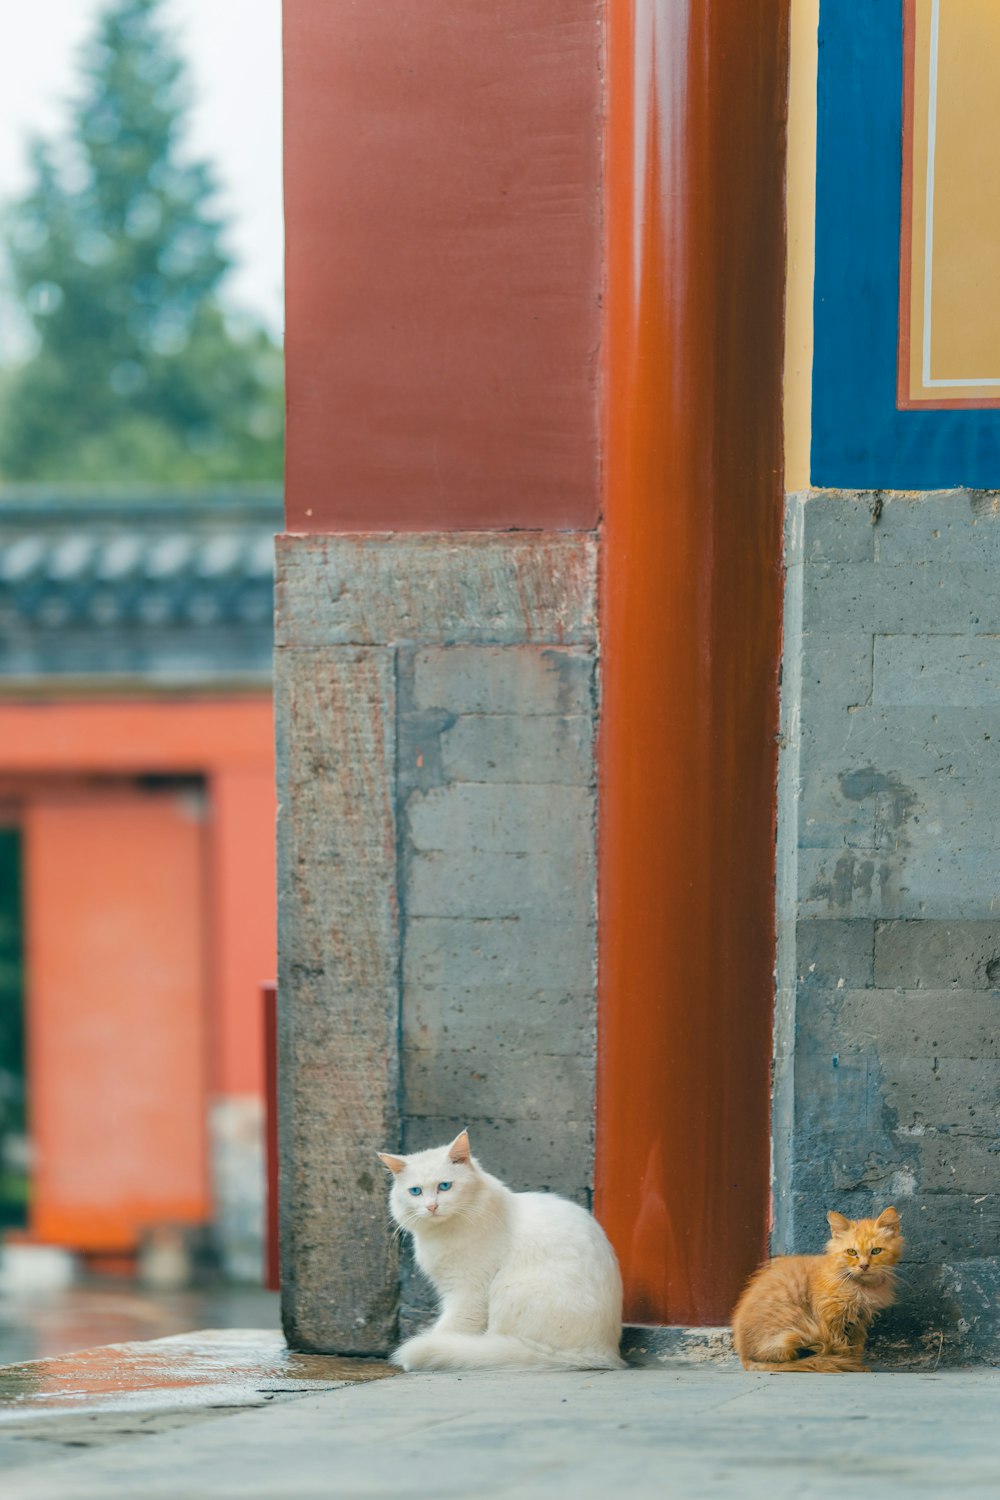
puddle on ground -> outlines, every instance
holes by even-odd
[[[170,1292],[150,1291],[132,1282],[103,1278],[71,1288],[14,1291],[0,1282],[0,1366],[62,1355],[103,1345],[153,1339],[207,1329],[280,1329],[279,1294],[251,1286],[219,1286]]]
[[[328,1390],[347,1384],[383,1379],[398,1373],[383,1362],[291,1352],[276,1330],[205,1330],[142,1342],[112,1344],[71,1354],[0,1367],[0,1422],[71,1411],[151,1411],[191,1407],[255,1406],[277,1396]]]

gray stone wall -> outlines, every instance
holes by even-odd
[[[447,1141],[467,1125],[476,1153],[514,1188],[552,1188],[590,1205],[595,1047],[595,872],[594,655],[584,647],[523,646],[407,648],[399,653],[399,794],[404,922],[402,1008],[402,1103],[404,1148],[411,1151]],[[420,1322],[431,1306],[429,1287],[404,1263],[402,1315],[406,1330]]]
[[[901,1213],[908,1243],[905,1302],[883,1322],[883,1339],[934,1357],[997,1349],[1000,1232],[1000,527],[996,496],[961,492],[903,495],[817,492],[789,497],[779,813],[778,950],[774,1112],[775,1250],[819,1249],[830,1207],[857,1217],[894,1201]]]
[[[467,1125],[478,1155],[516,1188],[550,1187],[587,1202],[592,1179],[596,940],[595,805],[596,542],[589,534],[486,533],[442,536],[286,537],[279,542],[277,688],[279,771],[279,966],[283,1307],[286,1333],[294,1347],[359,1352],[383,1351],[427,1310],[428,1293],[405,1264],[401,1272],[387,1224],[385,1176],[373,1153],[380,1148],[413,1150],[446,1141]]]

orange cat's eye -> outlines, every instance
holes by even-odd
[[[883,1253],[882,1247],[872,1247],[870,1253],[874,1256]]]
[[[856,1258],[858,1254],[857,1250],[853,1248],[847,1248],[845,1253],[848,1255]]]

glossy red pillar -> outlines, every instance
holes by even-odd
[[[596,1210],[616,1245],[625,1276],[627,1317],[637,1321],[712,1324],[726,1321],[743,1279],[765,1251],[768,1210],[769,1076],[774,960],[774,837],[780,597],[784,123],[787,63],[787,5],[769,0],[617,0],[609,7],[609,63],[606,516],[603,568],[599,1027]]]

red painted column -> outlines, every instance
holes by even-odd
[[[596,1208],[622,1259],[630,1319],[679,1323],[724,1323],[744,1278],[765,1251],[768,1195],[769,1069],[773,996],[776,683],[780,644],[781,396],[784,123],[788,6],[767,0],[617,0],[609,8],[607,477],[604,582],[601,770],[600,963]]]

